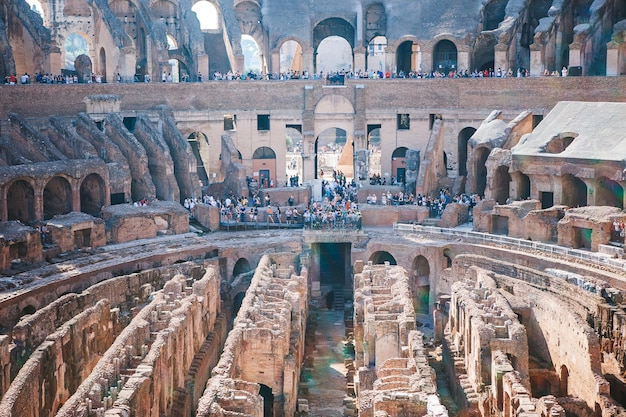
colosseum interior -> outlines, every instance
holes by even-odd
[[[0,4],[0,120],[0,417],[339,417],[488,417],[604,417],[626,415],[626,252],[626,2],[622,0],[373,0],[320,1],[216,0],[3,0]],[[254,67],[248,49],[255,46]]]

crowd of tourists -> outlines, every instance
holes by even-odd
[[[403,205],[415,205],[429,207],[429,217],[441,217],[446,207],[449,203],[460,203],[468,206],[470,218],[471,219],[472,209],[481,198],[476,194],[457,194],[452,196],[448,188],[443,188],[439,190],[439,197],[425,196],[419,193],[416,198],[411,192],[408,195],[401,191],[394,193],[388,190],[382,192],[379,198],[375,192],[370,192],[366,199],[367,204],[372,205],[394,206]]]

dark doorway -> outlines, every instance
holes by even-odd
[[[389,252],[383,251],[377,251],[372,254],[369,259],[373,264],[384,264],[385,262],[389,262],[391,266],[392,265],[397,265],[397,263],[394,257]]]
[[[574,230],[575,235],[574,238],[573,247],[574,249],[581,248],[591,249],[592,233],[592,229],[586,228],[579,228],[575,227]]]
[[[482,147],[475,150],[477,155],[476,159],[475,180],[475,191],[479,196],[484,197],[487,181],[487,169],[486,164],[490,151],[487,147]]]
[[[260,170],[259,173],[259,180],[261,188],[269,188],[270,186],[270,170]]]
[[[83,229],[81,230],[76,230],[74,233],[74,244],[75,248],[81,248],[90,247],[91,245],[90,238],[91,240],[91,229]]]
[[[232,318],[231,323],[233,322],[237,315],[241,307],[243,300],[245,296],[245,292],[240,292],[234,297],[233,301],[232,312]]]
[[[272,390],[269,386],[263,384],[259,384],[260,388],[259,394],[263,397],[264,401],[264,410],[263,417],[273,417],[274,415],[273,407],[274,403],[274,396]]]
[[[327,285],[337,287],[344,288],[348,271],[350,248],[350,243],[321,243],[316,245],[319,252],[320,278],[320,282],[322,286]]]
[[[405,176],[406,168],[397,168],[397,173],[396,178],[397,176],[397,182],[400,184],[404,183],[405,179]]]
[[[541,203],[542,205],[542,209],[545,209],[553,207],[554,203],[554,197],[553,192],[540,192]]]

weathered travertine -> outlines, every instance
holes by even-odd
[[[301,276],[295,274],[297,256],[289,254],[276,254],[263,257],[260,261],[225,345],[220,361],[214,369],[203,396],[199,401],[197,416],[224,416],[235,415],[259,417],[263,415],[263,395],[272,411],[272,415],[279,417],[293,415],[296,406],[298,381],[304,353],[304,339],[308,309],[307,273],[304,269]],[[269,399],[265,389],[269,389],[273,399]]]

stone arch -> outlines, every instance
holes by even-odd
[[[271,387],[267,385],[263,384],[259,384],[260,387],[259,394],[263,399],[263,417],[274,417],[274,395]]]
[[[374,264],[384,264],[385,262],[389,262],[391,266],[392,265],[397,265],[397,261],[396,260],[392,254],[386,251],[377,251],[373,253],[369,257],[368,261],[372,262]]]
[[[391,173],[392,177],[395,177],[398,183],[402,183],[406,177],[405,178],[406,170],[406,154],[409,148],[403,147],[397,147],[392,153],[391,169]]]
[[[239,258],[236,262],[233,268],[232,277],[234,278],[241,274],[246,273],[252,270],[252,269],[249,262],[246,258]]]
[[[619,183],[606,177],[601,177],[597,180],[596,197],[596,206],[611,206],[623,209],[624,195],[624,189]]]
[[[473,68],[482,71],[491,69],[495,70],[495,48],[498,41],[497,37],[493,33],[489,32],[490,33],[481,33],[474,44],[474,49],[472,52],[472,62]],[[509,68],[502,68],[506,71]]]
[[[66,38],[63,45],[64,64],[64,68],[71,71],[75,70],[74,64],[77,57],[81,55],[85,55],[89,56],[91,49],[90,37],[84,33],[76,32],[71,32]]]
[[[331,94],[323,97],[318,101],[315,107],[315,114],[349,114],[351,115],[355,113],[354,107],[350,101],[345,97],[341,95],[335,94]]]
[[[302,155],[303,151],[303,139],[301,131],[301,126],[297,125],[287,125],[285,131],[286,157],[285,161],[286,163],[285,167],[290,186],[298,186],[303,180],[303,174],[304,172]]]
[[[188,136],[187,140],[195,157],[198,177],[201,182],[205,186],[209,184],[209,179],[202,155],[203,151],[208,151],[209,143],[208,137],[202,132],[197,131],[192,133]]]
[[[384,74],[388,69],[386,63],[386,52],[388,41],[385,36],[374,36],[368,43],[367,47],[366,66],[365,70],[382,73]]]
[[[368,177],[371,178],[376,175],[379,176],[382,174],[382,162],[381,157],[382,153],[381,130],[381,125],[374,125],[370,131],[370,126],[368,126],[368,139],[367,143],[368,159]]]
[[[415,54],[417,53],[418,45],[415,40],[404,40],[397,46],[396,51],[396,73],[399,74],[403,73],[406,77],[412,70],[416,69],[416,59]]]
[[[467,159],[468,143],[470,138],[476,131],[476,129],[472,127],[466,127],[460,131],[457,138],[458,172],[460,176],[467,176]]]
[[[199,0],[194,3],[192,7],[192,11],[195,12],[200,24],[201,30],[206,31],[213,31],[221,29],[221,16],[219,6],[211,1],[203,0]]]
[[[346,130],[339,128],[328,128],[319,134],[316,139],[314,144],[315,158],[315,178],[322,178],[331,179],[333,173],[337,168],[339,164],[339,160],[348,141],[348,136]]]
[[[449,39],[440,39],[435,45],[433,49],[433,70],[442,72],[446,74],[450,71],[454,71],[458,69],[458,55],[456,43]]]
[[[386,37],[387,18],[384,5],[380,1],[369,5],[365,13],[365,40],[369,42],[376,37],[381,36]]]
[[[529,198],[531,194],[531,185],[530,178],[526,175],[518,171],[513,173],[512,174],[512,178],[515,183],[516,187],[516,193],[515,197],[520,200],[525,200]]]
[[[8,188],[6,197],[8,217],[8,220],[18,220],[25,224],[28,224],[36,220],[35,216],[34,195],[34,188],[30,181],[23,179],[18,179],[12,183]]]
[[[279,72],[284,73],[288,71],[297,72],[301,73],[303,69],[303,45],[300,41],[293,38],[285,38],[278,47],[279,53]]]
[[[276,154],[272,148],[264,146],[255,149],[252,158],[252,170],[254,173],[258,173],[258,180],[261,188],[270,188],[276,184]]]
[[[168,19],[176,19],[178,16],[178,7],[175,2],[167,0],[158,0],[151,2],[150,8],[156,18],[160,18],[168,27],[175,23],[170,20],[169,22]],[[170,33],[175,33],[175,32],[167,30]]]
[[[320,45],[326,38],[335,37],[343,38],[349,46],[351,55],[349,58],[345,57],[345,59],[350,61],[349,64],[350,68],[343,68],[347,70],[351,69],[353,60],[353,55],[352,51],[354,50],[355,28],[347,21],[341,18],[335,17],[322,20],[315,25],[313,31],[313,43],[315,72],[324,67],[321,63],[325,60],[325,55],[319,56],[319,49]]]
[[[475,176],[474,182],[475,180],[474,190],[479,196],[484,197],[484,195],[487,183],[487,171],[486,162],[488,157],[490,153],[490,149],[486,147],[482,146],[475,150],[475,170],[474,168]]]
[[[580,207],[587,206],[587,186],[584,181],[570,174],[564,174],[561,179],[561,191],[562,195],[561,200],[561,204],[565,205],[571,208],[574,207]]]
[[[430,302],[430,266],[427,258],[422,255],[418,255],[413,259],[412,266],[411,287],[413,294],[413,300],[415,312],[421,314],[428,314]]]
[[[509,167],[503,165],[497,167],[493,175],[493,185],[492,198],[500,204],[505,204],[509,198],[509,192],[510,188],[511,176],[509,173]]]
[[[106,196],[105,183],[101,176],[92,172],[84,178],[80,186],[80,193],[81,211],[95,216],[99,215],[103,206],[106,204]]]
[[[44,219],[46,220],[50,219],[56,215],[60,215],[70,213],[72,209],[72,191],[70,183],[66,178],[59,176],[55,176],[48,181],[43,191],[43,207]]]

